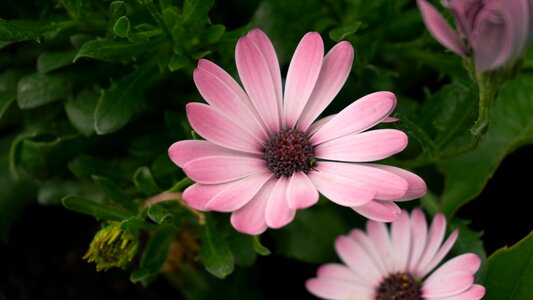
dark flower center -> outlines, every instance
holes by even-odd
[[[421,284],[413,275],[404,273],[396,273],[388,276],[380,283],[376,289],[376,300],[421,300]]]
[[[272,135],[264,145],[264,158],[268,167],[276,177],[290,176],[295,172],[302,171],[306,173],[314,169],[314,165],[315,161],[314,156],[314,149],[308,138],[303,132],[296,129],[284,129],[276,134]]]

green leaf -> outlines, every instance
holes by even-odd
[[[267,248],[261,244],[259,236],[253,236],[253,244],[255,251],[259,254],[263,256],[266,256],[271,254],[271,251]]]
[[[163,265],[167,258],[169,251],[169,246],[174,239],[177,231],[177,229],[170,226],[163,226],[154,232],[147,244],[141,258],[139,268],[131,274],[130,279],[133,283],[140,282],[146,285],[155,278],[159,270]]]
[[[153,221],[158,224],[167,224],[172,225],[177,228],[182,227],[183,219],[190,216],[189,212],[181,205],[176,201],[166,200],[168,201],[164,201],[149,205],[146,211],[147,216]]]
[[[99,176],[94,175],[92,177],[95,182],[100,188],[112,201],[133,212],[137,211],[137,205],[131,196],[122,191],[114,182],[107,178]]]
[[[331,30],[329,33],[329,36],[333,41],[338,42],[346,38],[346,37],[355,33],[360,29],[363,24],[362,22],[358,21],[356,21]]]
[[[204,22],[202,21],[206,18],[209,11],[214,4],[214,0],[185,0],[183,6],[183,11],[182,15],[185,22],[189,22],[198,20]]]
[[[113,61],[123,59],[131,59],[146,52],[154,49],[156,42],[145,42],[133,43],[126,41],[104,40],[92,40],[85,43],[79,50],[73,61],[75,62],[81,58],[89,58],[106,61]]]
[[[29,40],[34,40],[38,42],[44,33],[56,30],[56,26],[52,25],[44,25],[41,23],[33,22],[11,21],[7,21],[0,18],[0,49],[12,43],[17,42]]]
[[[180,54],[173,54],[170,58],[169,62],[168,63],[168,70],[172,72],[182,68],[186,66],[189,61],[186,57]]]
[[[74,173],[78,178],[89,181],[92,181],[92,176],[97,175],[108,178],[112,180],[123,180],[127,181],[131,180],[131,174],[121,166],[118,162],[114,161],[109,161],[104,159],[86,155],[83,155],[76,158],[69,162],[68,167],[72,173]]]
[[[480,258],[481,262],[481,266],[479,270],[475,273],[476,282],[481,282],[485,275],[486,271],[486,264],[487,258],[483,243],[481,239],[482,233],[471,230],[468,226],[469,222],[455,218],[450,222],[449,227],[452,229],[458,229],[459,231],[458,239],[456,241],[451,251],[454,256],[457,256],[466,253],[474,253]]]
[[[224,34],[225,30],[225,26],[221,25],[212,25],[203,32],[200,37],[200,42],[202,45],[211,44],[216,42],[220,40],[220,39]]]
[[[62,199],[63,206],[71,210],[81,213],[93,216],[99,219],[109,220],[116,221],[121,221],[129,218],[134,216],[132,213],[125,210],[113,207],[84,198],[77,196],[71,195]]]
[[[116,23],[117,20],[123,16],[125,16],[127,12],[127,5],[122,1],[114,1],[109,4],[109,15],[108,26],[106,34],[106,39],[111,39],[113,36],[114,27]]]
[[[95,184],[86,183],[74,180],[59,178],[50,178],[40,183],[38,189],[37,200],[40,205],[61,205],[61,199],[71,194],[75,194],[86,198],[102,200],[104,199],[104,195],[93,185]]]
[[[17,97],[18,104],[21,109],[28,109],[33,108],[67,97],[71,92],[73,88],[73,82],[67,74],[51,74],[51,75],[35,73],[21,78],[18,84]]]
[[[440,203],[441,210],[450,216],[460,207],[478,195],[482,191],[488,180],[494,173],[502,160],[509,152],[523,144],[533,142],[533,95],[530,88],[533,83],[533,74],[522,73],[518,78],[508,83],[502,90],[499,96],[495,101],[490,120],[489,128],[476,150],[441,161],[437,166],[446,176],[445,188]]]
[[[113,30],[116,35],[123,38],[125,37],[129,34],[131,25],[129,20],[127,16],[121,16],[121,17],[117,19],[113,27]]]
[[[533,230],[529,235],[510,248],[505,247],[498,250],[490,256],[488,260],[487,273],[483,283],[486,288],[485,300],[519,300],[530,299],[533,292]]]
[[[103,91],[94,113],[94,127],[97,133],[101,135],[115,132],[127,124],[132,116],[141,109],[144,99],[144,89],[149,79],[148,75],[152,68],[145,65],[134,72],[122,78],[107,90]]]
[[[73,50],[68,51],[56,52],[45,52],[39,55],[37,59],[37,69],[39,73],[44,74],[61,68],[72,64],[73,60],[76,55],[77,51]]]
[[[15,101],[16,97],[17,89],[17,84],[21,75],[16,71],[12,70],[8,70],[0,74],[0,118],[1,120],[3,115],[11,104]]]
[[[234,258],[226,242],[222,237],[221,233],[215,225],[211,215],[207,213],[205,216],[206,224],[202,227],[201,236],[201,244],[200,255],[203,259],[206,270],[215,276],[222,279],[233,272],[234,268]]]
[[[20,170],[18,172],[18,179],[13,178],[8,167],[8,158],[7,151],[10,141],[3,139],[0,142],[0,195],[0,240],[7,243],[10,227],[16,220],[35,199],[36,186],[33,180],[24,171]]]
[[[95,132],[94,125],[94,112],[96,108],[100,95],[95,89],[85,89],[75,96],[76,97],[71,98],[65,102],[65,109],[67,116],[72,124],[78,131],[86,136],[90,136]]]
[[[45,177],[55,173],[63,167],[65,163],[84,149],[87,141],[81,139],[78,134],[60,136],[40,134],[33,137],[23,138],[19,146],[19,162],[27,170],[39,177]]]
[[[134,175],[133,180],[136,187],[138,191],[143,192],[147,196],[152,196],[161,193],[162,191],[155,181],[149,168],[145,166],[138,168]]]
[[[346,234],[349,229],[348,225],[344,223],[342,218],[329,206],[317,206],[304,210],[298,212],[294,221],[285,227],[273,233],[276,240],[277,251],[285,256],[310,263],[320,263],[328,261],[332,261],[336,259],[336,255],[334,251],[333,243],[336,237],[341,234]]]
[[[89,1],[83,0],[57,0],[58,3],[66,9],[68,13],[72,18],[77,20],[78,19],[89,14],[90,10],[89,3]]]

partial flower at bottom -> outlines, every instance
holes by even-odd
[[[324,57],[324,44],[317,32],[306,33],[297,47],[290,63],[283,93],[279,62],[269,38],[260,30],[254,29],[238,41],[236,48],[236,66],[245,90],[225,71],[210,61],[200,60],[194,72],[194,80],[199,91],[208,104],[190,103],[185,107],[191,127],[206,140],[178,141],[169,147],[169,157],[196,183],[184,191],[183,200],[193,208],[204,211],[232,212],[231,222],[238,231],[249,234],[260,234],[268,228],[281,228],[293,220],[296,210],[310,207],[318,201],[320,193],[337,204],[349,207],[369,218],[381,221],[392,221],[399,215],[400,209],[395,202],[414,199],[426,194],[426,185],[419,176],[399,168],[369,162],[384,159],[403,150],[408,142],[407,135],[401,131],[393,129],[366,130],[380,123],[389,121],[396,104],[396,96],[390,92],[376,92],[357,100],[337,114],[315,121],[337,94],[347,79],[352,65],[354,52],[350,42],[337,43]]]
[[[335,242],[335,248],[343,263],[331,263],[323,265],[318,269],[316,278],[309,279],[306,283],[307,289],[316,296],[324,299],[339,300],[359,299],[364,300],[384,300],[393,299],[416,300],[424,299],[455,300],[472,300],[481,299],[485,293],[484,287],[474,283],[474,275],[480,267],[480,258],[472,253],[463,254],[449,260],[434,270],[450,250],[458,237],[457,229],[443,243],[446,227],[446,220],[443,214],[435,215],[429,230],[422,210],[414,209],[410,215],[404,210],[397,220],[391,223],[390,231],[385,224],[373,221],[368,221],[366,233],[358,229],[354,229],[347,235],[338,237]]]

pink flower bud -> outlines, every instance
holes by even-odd
[[[443,0],[443,6],[447,8],[454,17],[457,31],[453,30],[439,12],[425,0],[417,0],[420,9],[426,26],[430,32],[439,42],[450,50],[462,56],[471,56],[478,71],[486,71],[495,69],[514,62],[526,51],[533,38],[533,0]]]

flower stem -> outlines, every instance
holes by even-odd
[[[479,111],[478,118],[471,129],[471,133],[473,134],[475,140],[479,140],[486,130],[488,126],[493,103],[500,85],[497,85],[489,79],[488,81],[482,74],[478,78],[479,94]]]

